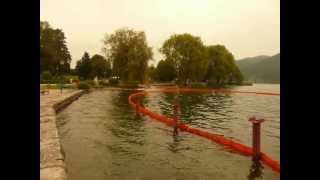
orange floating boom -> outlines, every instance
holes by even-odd
[[[247,156],[252,156],[254,152],[252,148],[240,143],[235,142],[220,135],[213,134],[202,130],[190,127],[183,123],[179,123],[178,126],[179,129],[205,138],[230,148],[237,152]],[[147,94],[146,91],[140,91],[129,95],[128,99],[130,106],[134,108],[141,113],[147,115],[152,118],[164,123],[169,126],[173,126],[176,125],[176,121],[174,119],[166,117],[167,116],[160,115],[147,109],[136,104],[133,102],[133,98],[142,97]],[[261,95],[275,95],[277,96],[281,94],[277,93],[255,92],[228,91],[230,90],[203,89],[181,88],[178,90],[181,92],[210,92],[214,91],[230,93],[249,93]],[[280,173],[280,165],[277,161],[273,160],[265,154],[261,152],[260,157],[261,161],[265,163],[266,165],[270,167],[275,171]],[[152,90],[148,92],[176,92],[176,89],[162,89],[158,90]]]

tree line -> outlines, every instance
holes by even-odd
[[[175,34],[165,41],[159,51],[165,56],[165,59],[160,61],[156,67],[150,67],[151,77],[155,80],[164,82],[176,80],[178,84],[186,85],[190,82],[208,82],[215,85],[221,85],[235,83],[241,83],[243,80],[243,76],[235,63],[234,57],[231,52],[230,53],[224,45],[211,45],[205,46],[199,37],[187,33],[183,34]]]
[[[111,76],[116,76],[125,82],[134,82],[144,83],[148,81],[154,81],[165,82],[174,81],[179,84],[186,85],[190,82],[207,82],[219,85],[234,83],[241,83],[243,79],[241,72],[235,63],[234,57],[230,51],[223,45],[204,45],[200,37],[194,36],[190,34],[175,34],[166,39],[159,51],[166,57],[159,62],[157,66],[148,66],[149,62],[153,60],[153,56],[152,47],[149,46],[144,32],[126,28],[121,28],[110,34],[106,34],[103,40],[103,44],[102,51],[104,56],[96,54],[90,58],[89,54],[85,52],[82,58],[78,60],[74,73],[83,79],[91,79],[97,76],[99,78],[107,78]],[[70,68],[71,56],[66,46],[64,34],[60,29],[52,29],[47,22],[40,22],[40,56],[41,72],[47,70],[53,73],[60,69],[64,73],[70,73]]]
[[[149,61],[153,59],[152,48],[148,46],[145,34],[143,31],[135,31],[131,29],[124,28],[116,31],[115,33],[105,36],[103,50],[112,64],[112,74],[125,81],[137,81],[142,83],[148,80],[149,78],[154,81],[166,82],[175,80],[179,84],[186,85],[190,82],[208,82],[212,84],[219,85],[234,83],[240,83],[243,81],[243,77],[239,69],[235,63],[234,57],[230,51],[223,45],[204,45],[200,37],[194,36],[190,34],[175,34],[165,41],[159,51],[165,56],[165,59],[160,61],[156,67],[152,66],[148,66]]]
[[[75,74],[79,76],[80,79],[92,79],[96,77],[100,79],[105,78],[109,78],[111,74],[111,65],[109,61],[103,56],[96,54],[90,58],[89,54],[86,51],[83,56],[80,60],[77,61],[77,64],[75,70]]]

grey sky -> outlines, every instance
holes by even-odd
[[[236,59],[253,56],[262,55],[273,55],[280,52],[280,0],[40,0],[40,19],[47,21],[55,28],[60,28],[64,31],[67,38],[67,44],[72,56],[72,68],[75,65],[77,60],[83,55],[84,51],[88,51],[90,55],[98,53],[101,54],[102,40],[105,33],[113,33],[117,28],[127,27],[145,31],[149,45],[153,47],[155,62],[161,60],[161,55],[158,51],[164,41],[173,33],[190,33],[194,35],[200,36],[205,44],[223,44],[233,53]]]

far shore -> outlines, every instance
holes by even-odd
[[[92,88],[97,89],[117,90],[131,90],[144,88],[148,88],[152,86],[155,87],[163,87],[176,86],[176,84],[172,83],[153,83],[151,84],[139,84],[138,87],[130,87],[122,86],[124,87],[118,86],[96,86]],[[259,84],[264,85],[262,84],[269,85],[280,85],[280,83],[247,83],[247,82],[240,85],[234,84],[236,85],[225,85],[224,87],[244,86],[252,86],[255,84]],[[40,84],[40,89],[60,89],[62,85],[58,84]],[[77,85],[75,84],[63,84],[63,89],[77,89]],[[214,88],[212,87],[189,87],[192,88]],[[185,87],[183,86],[178,86],[181,87]],[[221,88],[223,88],[222,86]]]

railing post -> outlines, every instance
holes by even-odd
[[[179,132],[177,131],[178,127],[179,116],[178,112],[179,114],[179,107],[177,102],[176,101],[173,105],[173,114],[174,124],[175,122],[174,127],[174,133],[175,133]]]
[[[139,111],[140,101],[138,100],[136,100],[136,116],[139,116]]]
[[[249,120],[251,123],[252,121],[253,128],[252,141],[253,155],[252,159],[255,161],[260,159],[261,151],[260,152],[261,144],[261,123],[265,121],[262,119],[256,119],[255,117],[251,117]]]

